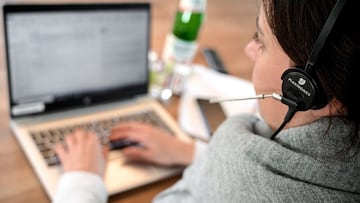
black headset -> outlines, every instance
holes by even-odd
[[[284,72],[281,77],[282,81],[282,93],[283,98],[291,101],[291,103],[285,103],[290,107],[281,126],[275,131],[271,137],[273,140],[278,133],[291,119],[297,111],[305,111],[311,109],[318,109],[324,107],[330,100],[329,96],[325,93],[321,84],[315,77],[311,75],[315,72],[312,70],[316,67],[316,63],[319,55],[324,46],[326,41],[330,34],[337,20],[347,1],[348,0],[337,0],[337,1],[325,23],[314,45],[307,62],[305,67],[291,67]]]

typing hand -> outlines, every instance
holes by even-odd
[[[165,131],[161,129],[151,125],[137,122],[129,122],[120,124],[112,129],[112,132],[109,138],[110,142],[117,140],[127,140],[138,144],[134,147],[130,146],[122,149],[122,153],[126,156],[129,161],[133,161],[148,162],[166,166],[179,165],[186,166],[184,165],[189,165],[192,161],[194,151],[194,147],[193,143],[187,143],[179,139]]]
[[[104,176],[106,165],[106,159],[108,151],[107,147],[103,148],[98,139],[94,133],[88,132],[81,130],[76,130],[73,134],[67,135],[65,139],[65,145],[60,143],[54,146],[54,150],[57,154],[59,158],[65,172],[76,171],[82,171],[91,172],[97,174],[102,177]]]

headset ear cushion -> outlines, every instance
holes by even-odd
[[[284,97],[294,101],[297,103],[296,111],[305,111],[312,108],[317,108],[319,103],[318,98],[319,91],[318,86],[315,80],[306,72],[302,69],[297,67],[291,67],[282,74],[281,79],[283,80],[282,85],[282,93]]]

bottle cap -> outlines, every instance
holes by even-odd
[[[206,0],[181,0],[180,3],[180,8],[184,10],[186,10],[201,11],[199,12],[205,11],[206,7]]]

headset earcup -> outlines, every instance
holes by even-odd
[[[324,105],[321,99],[319,90],[318,85],[314,79],[306,72],[300,68],[296,67],[291,67],[282,74],[281,79],[283,80],[282,85],[282,93],[284,97],[294,101],[297,103],[297,111],[305,111],[309,109],[314,109],[323,107]]]

